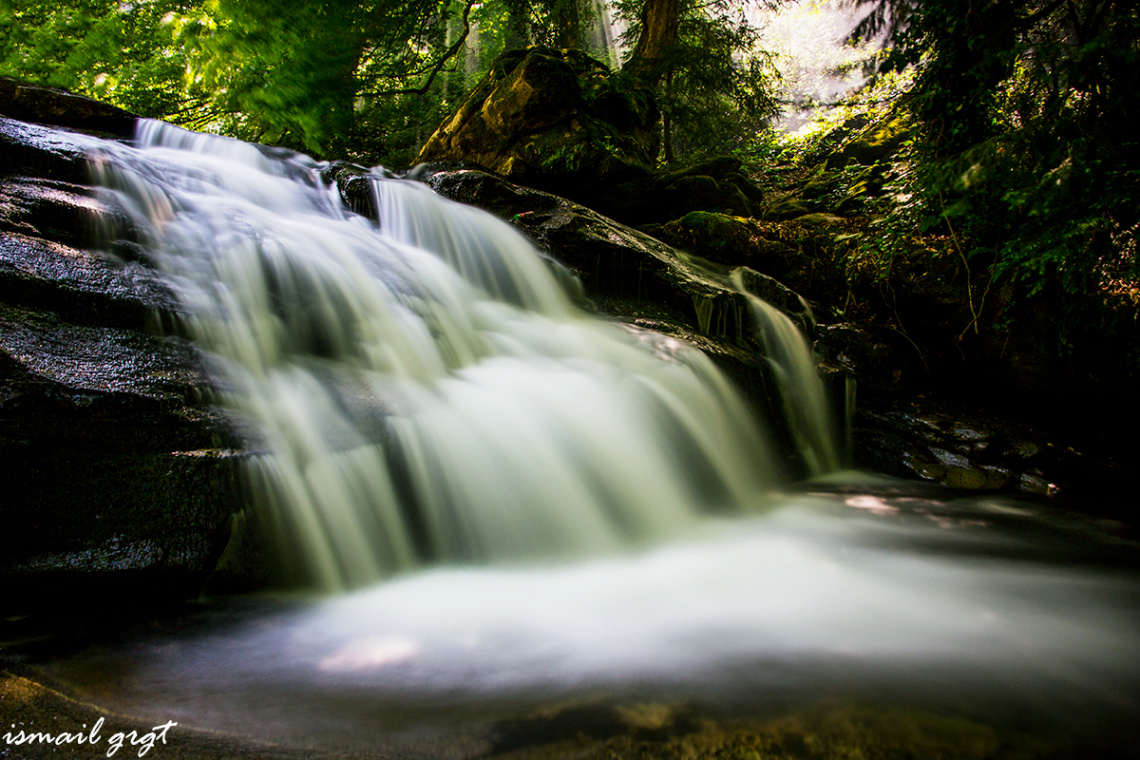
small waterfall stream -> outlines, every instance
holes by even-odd
[[[185,330],[213,356],[221,398],[251,430],[249,482],[287,557],[311,586],[348,593],[281,600],[214,600],[187,628],[69,654],[40,667],[52,683],[110,710],[287,747],[343,750],[346,757],[489,757],[505,717],[558,714],[559,705],[604,702],[637,710],[682,705],[729,715],[772,716],[838,699],[900,705],[1031,736],[1029,758],[1087,745],[1135,748],[1140,707],[1140,602],[1136,544],[1112,528],[1041,505],[991,496],[967,498],[852,473],[835,473],[786,495],[762,427],[705,355],[673,340],[600,320],[577,309],[548,265],[517,231],[482,212],[437,198],[420,184],[374,176],[379,222],[348,212],[313,160],[145,122],[136,147],[93,141],[94,170],[148,256],[168,274],[185,307]],[[817,474],[836,467],[836,446],[810,356],[793,324],[738,284],[759,326],[799,455]]]
[[[96,165],[100,179],[129,217],[187,306],[189,333],[216,358],[226,404],[246,418],[261,440],[249,470],[256,498],[271,518],[286,555],[299,558],[305,576],[327,589],[356,587],[425,562],[462,562],[581,555],[677,534],[704,513],[740,512],[778,482],[762,433],[741,400],[703,354],[664,338],[652,340],[585,314],[573,305],[549,266],[519,232],[483,211],[444,200],[419,183],[374,176],[379,226],[342,208],[335,190],[321,181],[317,164],[302,156],[272,158],[254,147],[149,121],[141,126],[137,149],[115,146]],[[787,404],[817,471],[835,468],[836,458],[822,455],[811,415],[827,414],[802,336],[773,309],[768,324],[786,323],[771,356],[791,397],[816,397],[815,405]]]

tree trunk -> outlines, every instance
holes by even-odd
[[[676,42],[680,12],[680,0],[646,0],[641,15],[642,29],[637,44],[626,68],[643,84],[651,87],[657,84],[664,73],[665,57]]]
[[[581,16],[579,5],[579,0],[554,0],[551,12],[556,32],[556,46],[560,48],[581,48],[582,37]]]
[[[507,7],[508,18],[503,50],[511,50],[528,47],[531,43],[531,38],[528,18],[524,8],[515,3],[511,3]]]

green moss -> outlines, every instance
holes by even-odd
[[[981,760],[1005,756],[1012,739],[999,736],[992,728],[973,721],[916,710],[862,706],[810,709],[770,720],[718,721],[670,705],[642,705],[616,709],[604,720],[599,720],[598,708],[588,713],[582,708],[572,708],[593,719],[575,732],[560,713],[535,718],[535,736],[542,736],[542,722],[558,726],[557,737],[545,743],[490,755],[498,760],[537,760],[572,757],[582,760],[696,760],[910,760]],[[1021,751],[1021,757],[1036,757],[1033,751]]]

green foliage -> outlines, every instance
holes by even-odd
[[[1140,265],[1133,240],[1140,221],[1140,144],[1134,136],[1134,121],[1140,110],[1140,23],[1135,0],[1073,0],[1061,3],[1038,0],[891,0],[876,3],[861,32],[888,31],[890,47],[883,60],[886,69],[914,68],[916,85],[900,103],[915,119],[915,141],[908,152],[895,158],[890,189],[896,202],[884,216],[887,239],[932,231],[952,236],[974,268],[987,267],[992,277],[1017,282],[1022,295],[1045,298],[1055,305],[1063,342],[1087,327],[1098,330],[1134,329],[1140,306]]]
[[[319,156],[335,155],[396,164],[411,161],[418,147],[507,47],[537,43],[586,46],[588,26],[596,19],[596,4],[585,0],[144,0],[135,4],[106,0],[62,0],[58,3],[0,0],[0,73],[93,96],[141,113],[190,127],[303,150]],[[777,109],[770,87],[775,73],[767,59],[752,52],[757,38],[738,3],[682,0],[677,42],[663,61],[667,71],[658,95],[669,131],[669,150],[690,160],[731,150],[756,132]],[[629,35],[636,36],[644,0],[622,0],[621,11],[635,21]],[[593,93],[601,97],[626,97],[624,93]]]
[[[358,7],[350,2],[298,0],[221,0],[212,6],[209,22],[201,27],[193,45],[198,54],[192,74],[215,95],[209,109],[204,109],[193,126],[209,126],[243,138],[276,143],[320,152],[333,135],[346,135],[352,126],[355,85],[353,75],[364,44]]]
[[[104,0],[66,0],[53,4],[25,0],[0,0],[0,74],[90,95],[151,117],[163,118],[186,126],[306,150],[319,155],[348,152],[361,132],[357,121],[373,126],[388,115],[395,119],[380,135],[368,135],[368,148],[379,148],[393,141],[404,146],[407,122],[414,121],[421,140],[424,118],[438,122],[449,93],[447,43],[463,34],[462,12],[474,4],[449,0],[151,0],[130,4]]]
[[[216,94],[211,108],[200,115],[200,124],[245,138],[297,147],[319,155],[348,152],[358,132],[357,120],[373,125],[393,111],[390,100],[408,106],[410,91],[424,79],[423,95],[444,83],[434,78],[447,62],[440,60],[440,52],[456,29],[454,14],[464,7],[449,0],[414,2],[396,0],[217,0],[210,21],[195,41],[199,64],[193,72]],[[423,116],[414,105],[408,115]],[[389,137],[399,129],[388,129]]]
[[[186,84],[184,74],[189,61],[182,43],[187,32],[187,15],[194,7],[187,0],[155,0],[130,5],[113,0],[63,0],[49,4],[40,0],[0,0],[0,74],[88,95],[150,117],[175,118],[189,100],[202,94],[199,89]]]
[[[717,0],[706,2],[683,0],[680,4],[676,42],[656,65],[661,68],[657,96],[666,126],[665,159],[694,161],[711,156],[733,153],[754,138],[778,112],[780,105],[773,93],[779,75],[770,56],[756,49],[760,40],[759,31],[750,24],[744,4]],[[619,0],[616,4],[619,15],[628,23],[625,40],[631,44],[642,33],[641,2],[634,0]],[[754,3],[771,6],[777,3]]]

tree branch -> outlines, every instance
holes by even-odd
[[[1019,21],[1023,29],[1028,29],[1035,25],[1036,23],[1049,15],[1061,5],[1068,1],[1066,0],[1056,0],[1029,16],[1020,18]]]
[[[446,63],[461,50],[470,32],[470,23],[469,16],[474,6],[480,0],[468,0],[463,12],[463,30],[454,44],[447,49],[435,62],[420,70],[420,74],[425,71],[431,72],[421,86],[417,87],[362,92],[361,95],[374,96],[397,95],[424,95],[430,88],[436,77],[443,69]]]

